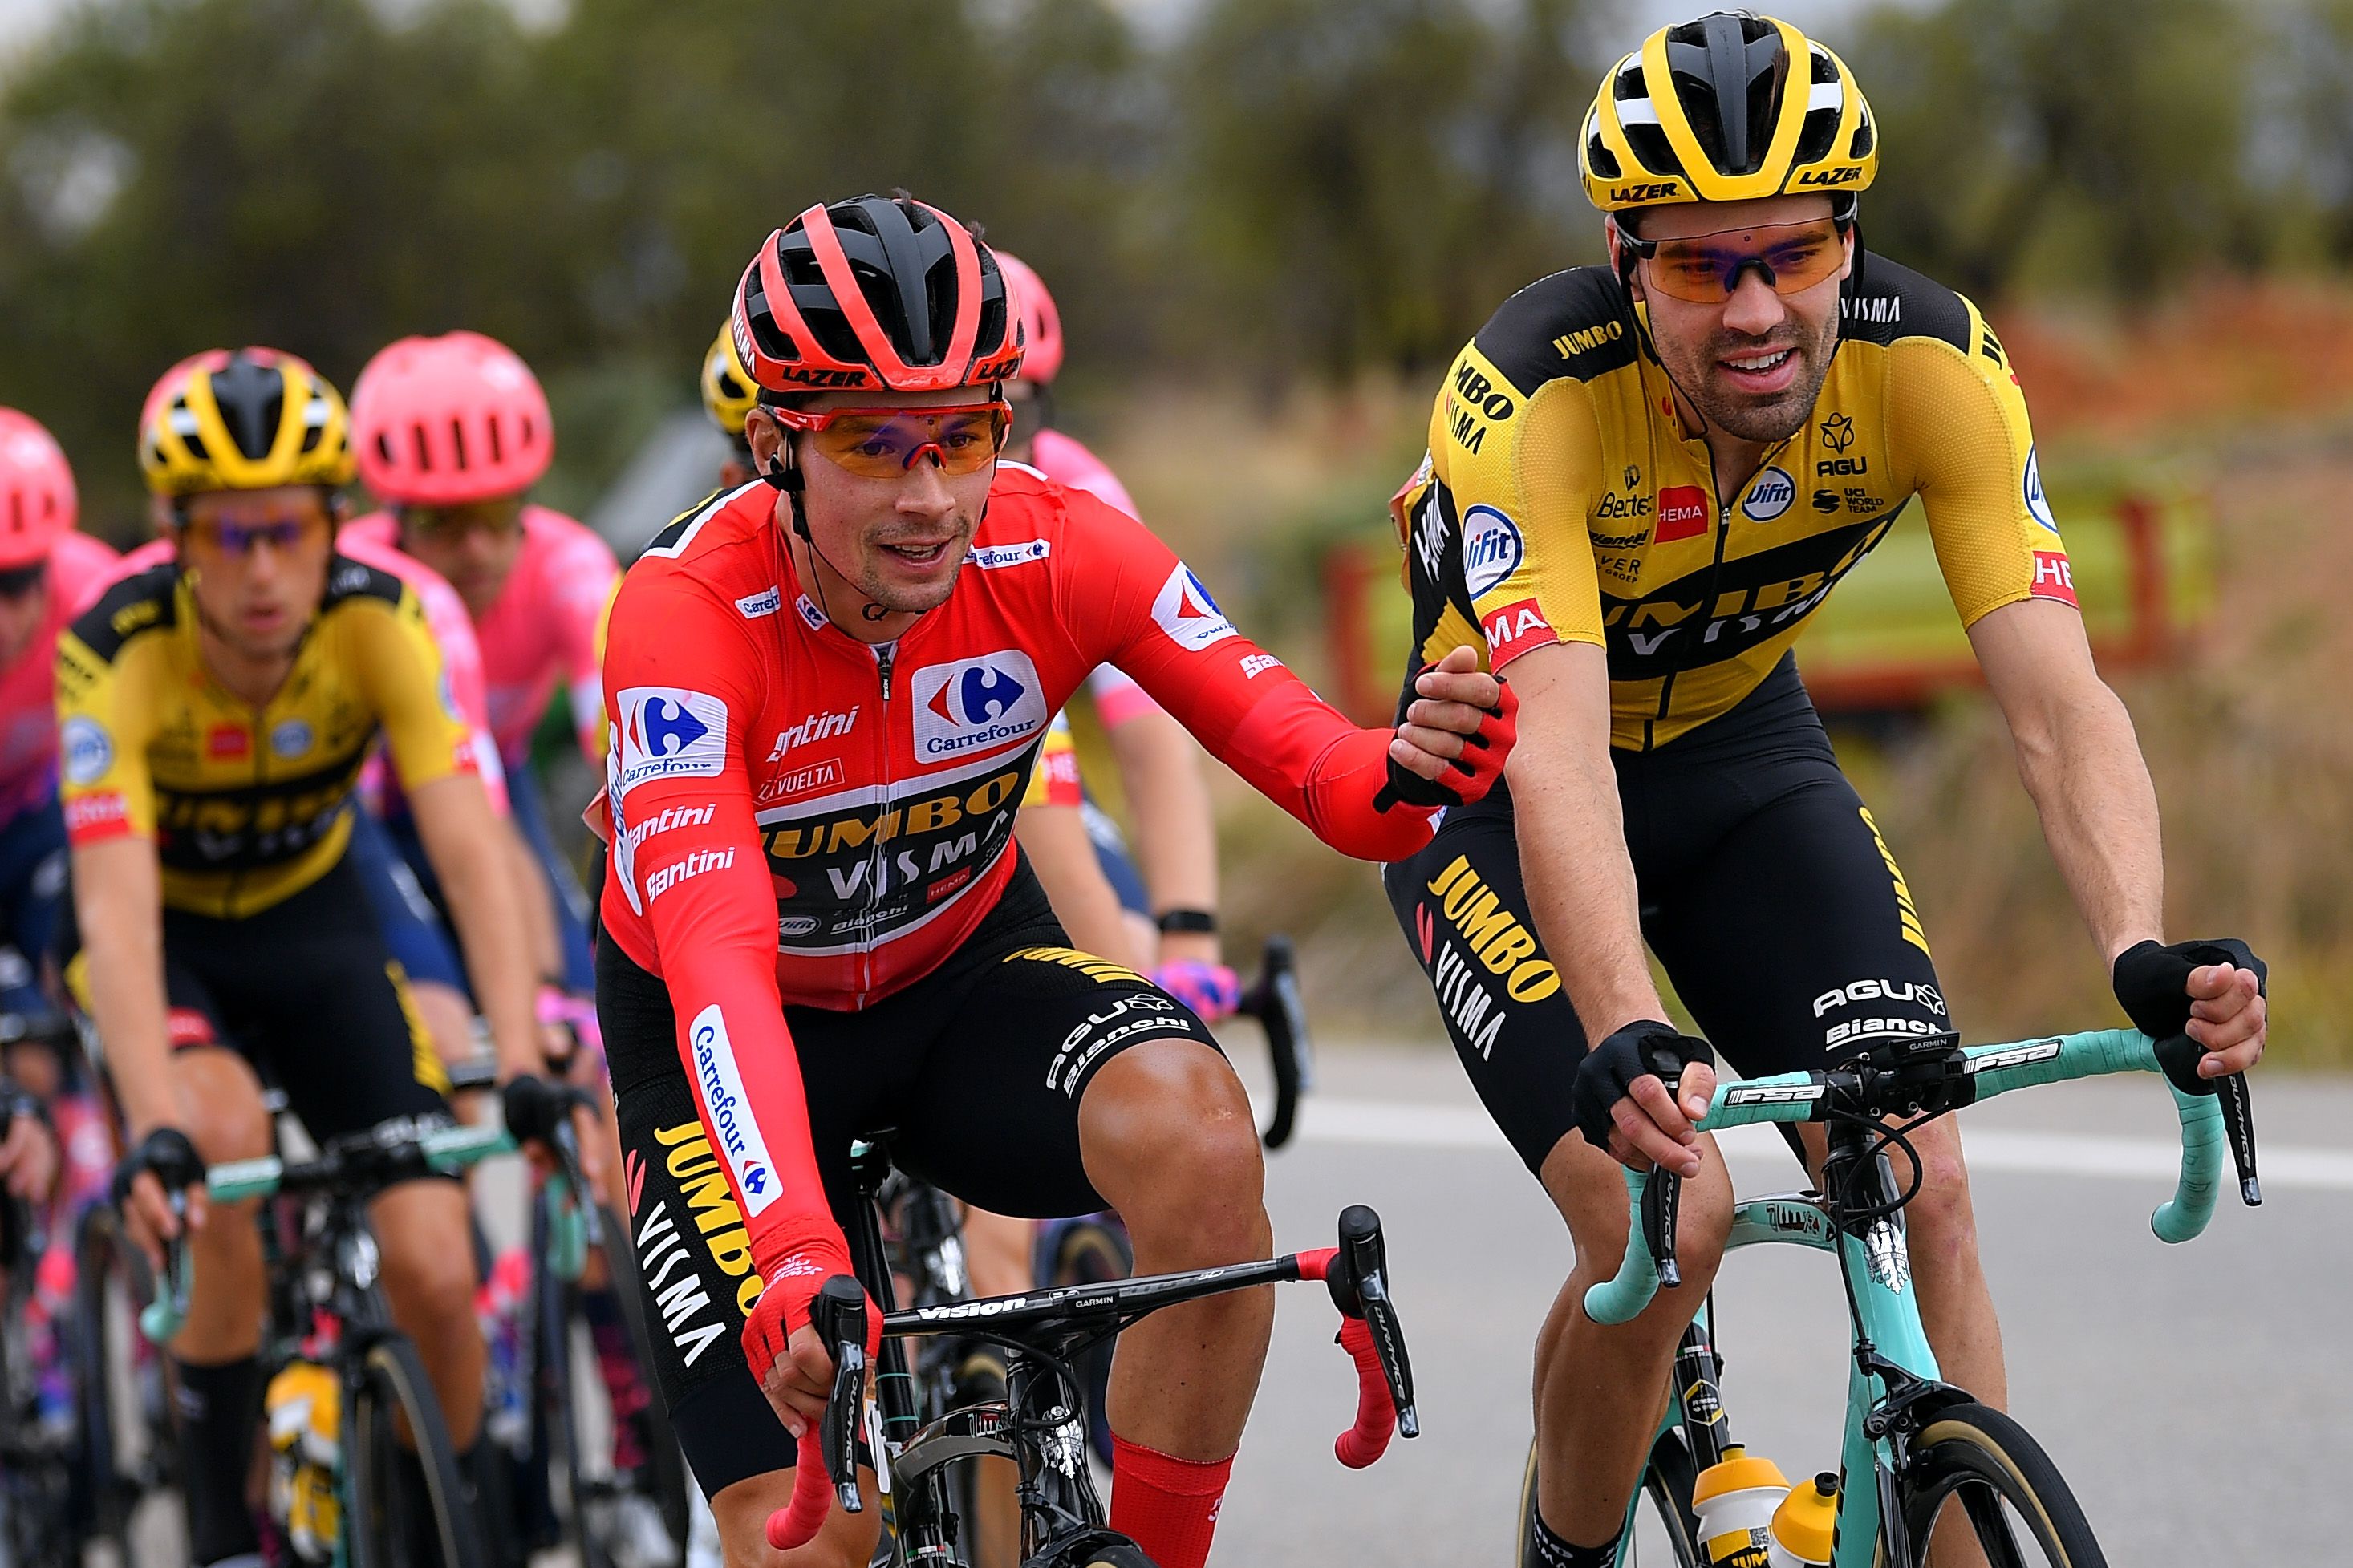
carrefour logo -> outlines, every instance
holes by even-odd
[[[914,744],[918,762],[928,764],[981,755],[1023,740],[1043,727],[1050,717],[1039,679],[1030,658],[1018,650],[1007,650],[916,670],[910,686],[914,703]]]
[[[735,1175],[747,1217],[756,1217],[778,1194],[780,1184],[744,1085],[723,1013],[715,1003],[695,1016],[689,1033],[698,1088],[712,1126]]]
[[[1484,504],[1471,507],[1462,514],[1463,560],[1468,592],[1474,601],[1509,579],[1518,568],[1525,555],[1525,542],[1518,527],[1503,510]]]
[[[661,687],[628,688],[617,693],[620,789],[624,794],[648,779],[683,776],[712,776],[722,773],[726,754],[727,720],[724,703],[715,697],[688,689]]]

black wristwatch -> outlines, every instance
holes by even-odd
[[[1219,929],[1217,917],[1212,910],[1177,908],[1162,911],[1156,916],[1155,924],[1162,934],[1215,934]]]

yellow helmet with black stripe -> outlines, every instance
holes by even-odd
[[[1785,21],[1721,11],[1653,34],[1605,77],[1580,137],[1580,165],[1588,195],[1605,213],[1672,203],[1733,201],[1793,194],[1826,194],[1841,219],[1852,216],[1855,195],[1873,183],[1880,155],[1874,118],[1850,70],[1833,52]]]
[[[353,477],[347,409],[336,389],[302,359],[271,348],[208,351],[185,359],[164,374],[148,395],[142,416],[139,446],[140,462],[152,492],[176,498],[206,491],[264,489],[287,485],[343,486]]]
[[[740,445],[745,441],[745,418],[755,405],[758,390],[737,351],[730,321],[723,321],[702,362],[700,382],[704,406],[716,426]]]

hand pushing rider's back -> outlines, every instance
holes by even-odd
[[[795,1437],[824,1406],[830,1356],[807,1327],[808,1301],[823,1279],[849,1271],[840,1224],[852,1134],[889,1127],[901,1161],[983,1208],[1037,1217],[1118,1208],[1147,1272],[1264,1258],[1270,1244],[1255,1135],[1240,1084],[1198,1019],[1136,973],[1070,949],[1010,839],[1014,808],[1053,712],[1096,664],[1115,661],[1241,775],[1346,853],[1384,859],[1428,842],[1429,809],[1375,798],[1396,784],[1408,799],[1475,799],[1509,750],[1511,696],[1457,656],[1396,732],[1358,731],[1232,628],[1190,571],[1138,523],[1093,499],[996,463],[1023,344],[992,254],[951,217],[913,200],[870,197],[807,210],[764,243],[737,289],[732,331],[760,396],[744,421],[757,479],[672,523],[628,573],[612,616],[606,667],[609,843],[598,993],[647,1269],[693,1268],[707,1300],[670,1317],[659,1381],[734,1562],[765,1561],[764,1522],[790,1498]],[[1167,1568],[1201,1563],[1266,1346],[1272,1306],[1260,1291],[1161,1313],[1123,1336],[1110,1407],[1118,1443],[1112,1521]],[[800,1561],[865,1563],[877,1516],[835,1513]]]
[[[1481,1098],[1568,1222],[1578,1260],[1536,1347],[1539,1516],[1527,1560],[1562,1568],[1611,1563],[1677,1337],[1706,1289],[1729,1222],[1729,1184],[1692,1128],[1714,1084],[1709,1047],[1669,1026],[1643,952],[1646,940],[1706,1035],[1748,1074],[1824,1068],[1889,1040],[1942,1032],[1949,1023],[1926,934],[1894,858],[1838,765],[1788,651],[1812,612],[1917,497],[1950,593],[2008,724],[2054,856],[2135,1024],[2196,1040],[2205,1078],[2243,1068],[2263,1047],[2262,969],[2239,944],[2164,943],[2157,805],[2126,713],[2094,671],[2058,528],[2042,495],[2022,394],[1995,334],[1968,300],[1860,247],[1855,220],[1882,150],[1860,86],[1831,50],[1772,18],[1721,13],[1655,33],[1607,73],[1579,138],[1587,193],[1606,214],[1611,262],[1546,277],[1508,300],[1457,358],[1432,412],[1430,457],[1396,501],[1421,650],[1439,649],[1474,626],[1525,702],[1506,789],[1448,816],[1433,844],[1385,873],[1390,897]],[[1946,1373],[1992,1405],[2004,1396],[2000,1341],[1978,1254],[1957,1135],[1945,1120],[1914,1133],[1925,1180],[1907,1213],[1925,1324]],[[1577,1303],[1623,1251],[1626,1205],[1614,1157],[1684,1173],[1683,1289],[1619,1329],[1594,1325]]]

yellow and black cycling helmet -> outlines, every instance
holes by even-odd
[[[148,395],[140,422],[139,455],[149,489],[170,499],[207,491],[262,489],[289,485],[344,486],[353,475],[347,409],[336,389],[303,360],[275,349],[252,347],[206,352],[183,360],[164,374]]]
[[[739,446],[748,446],[744,420],[756,403],[758,389],[738,354],[732,329],[732,319],[722,321],[716,337],[704,356],[699,377],[704,408],[716,426]]]
[[[1875,177],[1879,152],[1874,118],[1850,70],[1835,54],[1784,21],[1746,14],[1719,12],[1656,32],[1607,74],[1580,137],[1580,167],[1588,197],[1604,213],[1672,203],[1744,200],[1788,194],[1827,194],[1841,221],[1852,218],[1856,197]]]

